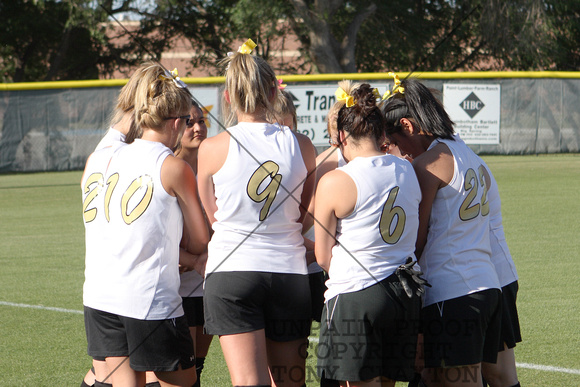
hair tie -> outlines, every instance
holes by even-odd
[[[178,77],[178,73],[177,68],[174,68],[171,72],[166,69],[164,69],[164,75],[159,75],[158,79],[168,80],[172,80],[177,87],[180,88],[187,88],[187,85]]]
[[[355,103],[354,98],[347,93],[340,87],[335,91],[335,95],[338,101],[345,101],[345,103],[346,107],[350,107],[354,106]]]
[[[387,90],[383,96],[382,98],[383,100],[388,99],[392,97],[397,93],[404,94],[404,88],[400,86],[401,82],[398,75],[397,75],[393,72],[389,72],[388,75],[394,78],[394,84],[392,90]]]
[[[238,53],[245,54],[250,54],[257,45],[258,44],[254,43],[251,39],[248,39],[243,45],[239,47],[238,52]]]

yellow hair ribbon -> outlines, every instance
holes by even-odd
[[[381,96],[377,88],[373,88],[372,91],[372,92],[376,99],[382,98],[381,97]]]
[[[384,100],[392,97],[397,93],[404,94],[404,88],[400,86],[401,82],[398,75],[397,75],[393,72],[389,72],[388,75],[392,77],[393,77],[394,83],[392,90],[387,90],[384,94],[382,98]]]
[[[176,86],[180,88],[187,88],[186,84],[182,81],[179,79],[178,74],[177,68],[173,68],[175,69],[170,72],[169,70],[165,69],[164,70],[164,75],[159,75],[159,79],[168,80],[169,80],[173,81]]]
[[[340,87],[335,91],[335,95],[338,101],[345,101],[346,107],[350,107],[354,105],[355,103],[354,98],[348,94]]]
[[[258,44],[254,43],[251,39],[248,39],[243,45],[239,47],[238,52],[242,54],[250,54],[257,45]]]

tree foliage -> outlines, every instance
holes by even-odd
[[[147,58],[158,59],[180,39],[186,39],[194,49],[190,68],[203,69],[214,76],[219,73],[216,63],[250,36],[258,43],[257,54],[271,62],[278,73],[410,71],[505,70],[580,70],[580,0],[241,0],[0,0],[0,72],[3,82],[102,78],[120,70],[128,75],[135,64]],[[128,12],[137,15],[138,25],[125,27],[126,21],[115,22],[113,18]],[[297,42],[300,55],[298,59],[279,55]]]
[[[103,22],[107,21],[108,14],[89,0],[71,0],[67,1],[47,0],[0,0],[0,72],[3,82],[15,82],[81,79],[96,79],[111,73],[122,63],[133,65],[135,60],[125,61],[117,46],[111,43],[110,37]],[[123,3],[115,12],[123,12]],[[112,4],[114,0],[106,0]]]

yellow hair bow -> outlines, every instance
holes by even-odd
[[[381,96],[377,88],[373,88],[372,91],[372,92],[376,99],[382,98],[381,97]]]
[[[354,105],[355,103],[354,98],[348,94],[340,87],[335,91],[335,95],[338,101],[345,101],[346,107],[350,107]]]
[[[165,69],[164,70],[164,75],[159,75],[159,79],[170,80],[174,82],[177,87],[182,88],[187,88],[187,85],[178,77],[178,73],[177,68],[173,68],[175,69],[170,72],[169,70]]]
[[[400,86],[401,82],[398,75],[397,75],[393,72],[389,72],[388,75],[394,78],[394,84],[392,90],[387,90],[384,94],[382,98],[384,100],[392,97],[397,93],[404,94],[404,88]]]
[[[251,39],[248,39],[243,45],[239,47],[238,52],[242,54],[250,54],[257,45],[258,44],[254,43]]]

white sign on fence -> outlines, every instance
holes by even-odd
[[[501,89],[499,84],[444,84],[443,95],[444,106],[450,117],[455,123],[455,129],[467,144],[499,144],[500,114],[500,105]]]

